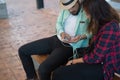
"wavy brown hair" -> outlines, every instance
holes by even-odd
[[[120,18],[116,10],[111,7],[109,3],[104,0],[84,0],[83,3],[83,7],[85,11],[89,16],[90,14],[90,23],[88,27],[88,32],[93,32],[91,33],[95,34],[99,31],[102,26],[109,22],[113,20],[115,20],[119,22],[120,22]]]

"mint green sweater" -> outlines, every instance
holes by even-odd
[[[74,51],[76,48],[84,47],[87,47],[89,44],[89,39],[91,38],[92,34],[88,33],[87,30],[86,30],[89,23],[89,20],[87,18],[83,9],[81,9],[78,15],[78,16],[75,29],[75,36],[85,34],[87,35],[87,39],[79,40],[79,41],[75,43],[71,43],[71,45],[73,48]],[[58,17],[56,25],[56,29],[58,38],[60,39],[60,35],[63,31],[64,33],[64,26],[63,26],[66,19],[69,17],[70,13],[68,10],[62,10]]]

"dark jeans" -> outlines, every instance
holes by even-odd
[[[50,80],[51,74],[52,71],[58,67],[66,63],[67,63],[69,57],[71,57],[73,52],[72,47],[68,44],[64,44],[63,46],[63,43],[58,39],[56,35],[48,38],[41,39],[27,44],[22,46],[22,47],[19,48],[19,56],[23,65],[23,67],[26,73],[27,78],[32,78],[36,76],[36,74],[33,63],[31,56],[32,55],[39,55],[50,54],[46,60],[42,63],[41,63],[39,68],[38,70],[40,78],[40,80]]]
[[[57,69],[53,72],[52,80],[105,80],[103,78],[103,74],[102,65],[100,64],[92,64],[82,63],[78,63],[80,64],[76,64],[68,66],[63,66]]]

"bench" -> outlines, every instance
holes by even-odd
[[[48,55],[39,55],[41,56],[37,55],[32,55],[32,58],[37,62],[40,64],[41,63],[46,59]]]
[[[40,64],[41,63],[49,56],[47,55],[39,55],[41,56],[37,55],[32,55],[32,58]],[[112,80],[120,80],[120,74],[115,73],[114,79]]]

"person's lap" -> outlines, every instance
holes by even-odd
[[[103,80],[103,78],[102,65],[100,64],[93,64],[79,63],[81,64],[77,64],[68,66],[64,66],[57,69],[53,72],[52,80]]]
[[[48,54],[51,52],[53,47],[56,47],[55,44],[56,46],[56,43],[60,44],[60,41],[55,39],[57,39],[57,36],[51,36],[51,37],[40,39],[26,44],[20,47],[19,51],[22,51],[26,53],[26,55],[35,55]],[[56,42],[55,43],[55,41],[56,41]]]

